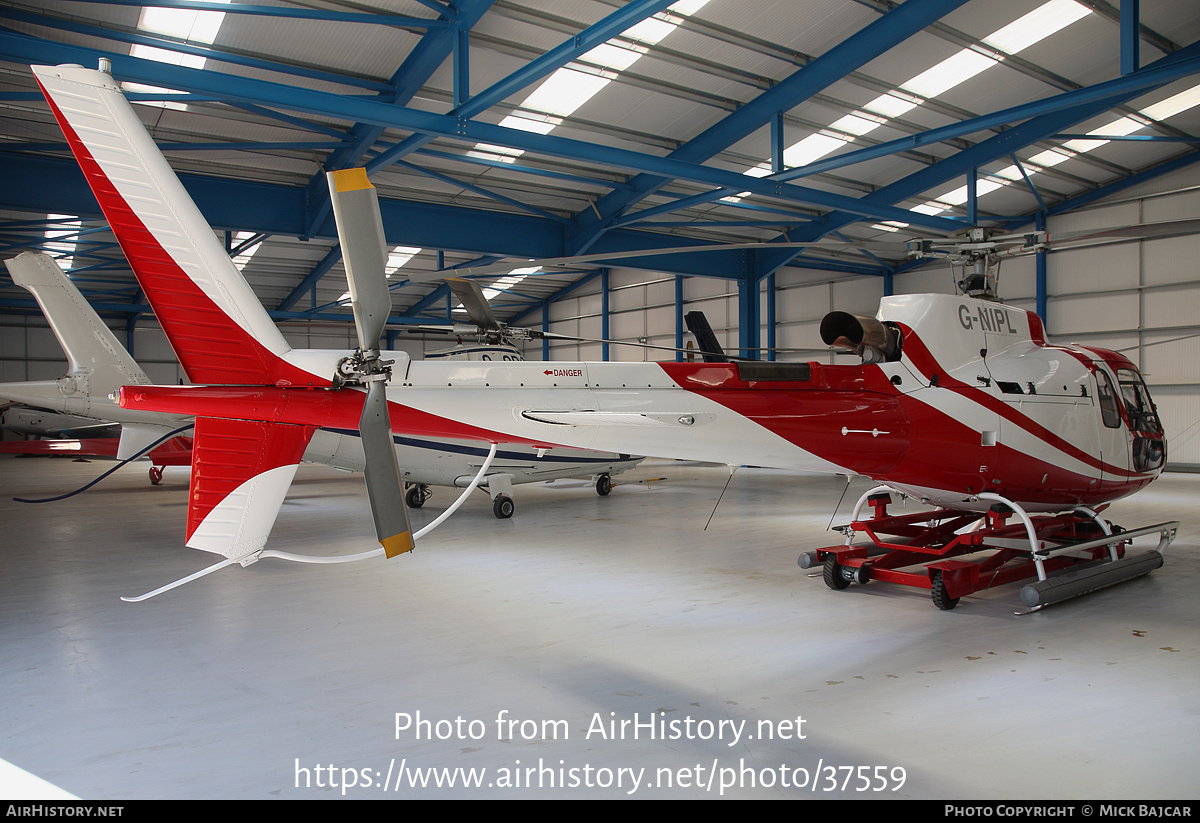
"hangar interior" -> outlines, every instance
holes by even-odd
[[[116,0],[3,0],[0,33],[0,222],[6,258],[25,250],[47,250],[156,383],[188,382],[32,79],[30,64],[107,64],[256,294],[295,347],[353,349],[356,338],[324,171],[365,165],[381,197],[393,308],[384,344],[422,356],[455,340],[421,329],[464,319],[439,272],[511,265],[476,278],[501,322],[580,340],[517,340],[528,360],[663,360],[686,356],[632,345],[686,346],[685,312],[703,310],[726,351],[766,360],[845,362],[820,344],[819,321],[832,310],[873,316],[884,295],[952,293],[963,268],[867,248],[875,242],[958,235],[975,225],[1003,235],[1047,230],[1047,248],[1002,260],[997,289],[1003,302],[1041,315],[1051,341],[1118,349],[1143,371],[1169,440],[1167,476],[1111,510],[1125,526],[1183,520],[1163,570],[1113,589],[1021,618],[1011,589],[983,592],[953,612],[937,612],[920,593],[870,585],[833,593],[794,565],[799,551],[839,542],[829,527],[867,481],[649,460],[601,499],[577,482],[522,490],[518,516],[502,523],[472,501],[417,553],[376,570],[258,566],[227,571],[142,605],[117,600],[195,571],[201,561],[182,548],[187,472],[171,471],[157,489],[133,466],[70,501],[33,506],[11,501],[78,487],[104,464],[0,459],[9,596],[4,599],[6,720],[0,757],[81,797],[342,797],[333,787],[300,787],[303,763],[387,769],[387,761],[499,770],[515,761],[672,770],[677,782],[639,796],[704,796],[698,769],[753,763],[758,784],[730,787],[728,797],[811,796],[761,769],[902,766],[908,777],[889,797],[1194,797],[1197,663],[1195,476],[1200,463],[1200,229],[1200,8],[1191,0],[678,0],[391,0],[137,5]],[[372,543],[360,482],[321,466],[302,466],[271,540],[301,550]],[[783,740],[613,740],[585,734],[594,719],[658,712],[712,721],[809,719],[812,738]],[[0,273],[0,382],[58,379],[65,371],[63,352],[29,294]],[[486,719],[483,738],[418,740],[393,732],[393,715],[419,710],[428,718]],[[615,786],[407,788],[408,796],[619,797]],[[497,733],[497,712],[568,722],[570,741]],[[1102,245],[1055,248],[1056,235],[1129,230]],[[536,262],[586,254],[595,258],[567,269]]]

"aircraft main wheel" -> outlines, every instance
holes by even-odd
[[[598,477],[595,485],[597,493],[601,496],[605,496],[609,495],[612,489],[612,484],[611,477],[607,474],[603,474]]]
[[[149,479],[152,485],[158,485],[161,483],[163,476],[163,472],[161,468],[153,466],[149,469]]]
[[[405,500],[408,507],[415,509],[421,508],[426,498],[423,486],[416,484],[410,487],[405,495]]]
[[[852,569],[837,563],[836,556],[830,555],[825,559],[823,567],[823,578],[826,585],[830,588],[836,590],[842,590],[850,586],[852,575]]]
[[[511,518],[515,510],[515,505],[512,499],[504,495],[500,495],[493,501],[493,511],[496,518],[503,519]]]
[[[956,607],[959,602],[960,598],[950,598],[947,593],[941,572],[935,572],[931,589],[931,595],[934,605],[940,610],[950,610]]]

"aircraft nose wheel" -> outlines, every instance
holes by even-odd
[[[503,495],[498,495],[493,502],[493,512],[496,518],[501,519],[506,519],[511,518],[515,510],[515,502],[510,498]]]
[[[426,485],[420,484],[414,484],[408,490],[405,495],[405,500],[408,507],[416,509],[422,507],[424,503],[432,494]]]
[[[149,479],[152,485],[158,485],[161,483],[163,476],[163,470],[153,465],[149,470]]]
[[[598,495],[603,496],[609,495],[612,489],[612,483],[610,475],[606,474],[602,474],[597,478],[595,486]]]

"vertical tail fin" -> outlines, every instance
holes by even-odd
[[[191,381],[230,384],[310,384],[314,378],[282,359],[290,348],[221,245],[112,78],[106,74],[76,66],[36,66],[32,69],[89,183],[157,317]]]
[[[50,256],[41,253],[25,252],[5,262],[13,281],[33,294],[68,358],[69,368],[67,378],[74,381],[73,389],[109,405],[108,395],[122,386],[149,384],[149,378],[87,302],[79,290]]]

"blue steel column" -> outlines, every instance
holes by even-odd
[[[610,274],[609,268],[601,269],[601,337],[603,341],[602,346],[602,361],[608,362],[610,358],[610,346],[608,341],[610,336],[609,294]]]
[[[741,357],[749,359],[759,359],[760,333],[760,315],[759,280],[752,273],[738,280],[739,291],[738,295],[739,305],[738,317],[739,321],[739,347],[741,351]]]
[[[776,352],[777,339],[776,334],[776,275],[772,272],[766,279],[766,304],[767,318],[766,322],[767,332],[767,360],[772,362],[777,359]]]
[[[1120,38],[1121,60],[1121,74],[1126,75],[1138,70],[1140,62],[1140,0],[1121,0],[1120,11]]]
[[[127,319],[126,338],[126,343],[125,347],[131,358],[136,358],[134,343],[134,333],[137,322],[141,313],[131,312],[126,315]]]
[[[1047,253],[1043,250],[1035,254],[1036,307],[1036,312],[1045,325],[1047,319],[1047,293],[1048,289],[1047,276]],[[1043,232],[1046,228],[1046,212],[1038,212],[1035,218],[1035,229]]]
[[[542,305],[542,329],[543,333],[549,332],[550,319],[549,321],[550,307],[549,301]],[[548,338],[543,337],[542,346],[542,358],[545,362],[549,360],[549,342]]]
[[[675,345],[676,350],[675,357],[675,362],[683,362],[684,332],[685,325],[683,307],[683,276],[676,274],[675,279],[675,294],[674,298],[675,314]]]

